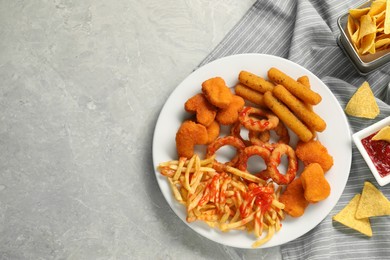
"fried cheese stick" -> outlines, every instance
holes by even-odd
[[[282,120],[285,124],[287,126],[298,136],[298,138],[304,142],[306,142],[312,139],[313,135],[311,131],[282,103],[278,99],[273,96],[272,92],[269,91],[264,94],[264,101],[268,108],[278,116],[280,120]]]

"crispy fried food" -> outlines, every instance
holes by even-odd
[[[242,109],[239,114],[239,120],[242,125],[249,130],[258,131],[262,131],[269,130],[274,128],[278,125],[279,121],[278,117],[275,114],[268,110],[248,106]],[[256,118],[252,116],[255,115],[261,118]]]
[[[240,96],[246,100],[247,100],[253,103],[262,107],[266,107],[265,106],[263,99],[263,94],[248,87],[243,84],[239,83],[235,86],[235,91],[236,95]]]
[[[310,164],[311,163],[316,163],[320,164],[322,168],[325,173],[333,166],[333,157],[329,154],[327,149],[320,141],[316,140],[311,140],[308,142],[303,142],[299,141],[296,148],[296,154],[299,159],[306,165]]]
[[[317,114],[313,111],[306,108],[305,104],[297,98],[289,91],[285,87],[281,85],[276,85],[273,91],[274,96],[284,103],[303,123],[305,123],[308,128],[320,132],[324,131],[326,127],[326,122]]]
[[[248,87],[261,93],[265,93],[267,91],[272,91],[274,85],[270,82],[261,77],[258,76],[250,72],[245,71],[241,71],[239,74],[239,82],[240,82]]]
[[[300,83],[306,87],[309,88],[311,87],[309,77],[306,75],[304,75],[300,77],[296,80]]]
[[[216,119],[220,124],[225,125],[230,125],[235,123],[238,119],[239,111],[244,107],[245,103],[244,99],[241,97],[237,95],[233,95],[232,100],[229,105],[225,108],[218,110],[216,117]]]
[[[202,93],[199,93],[192,97],[186,101],[184,106],[186,111],[192,113],[196,113],[196,118],[197,122],[203,125],[208,126],[214,121],[217,111],[215,107],[208,102],[208,101]]]
[[[325,177],[324,172],[320,164],[316,163],[311,163],[305,167],[300,177],[304,190],[304,195],[306,200],[311,203],[315,203],[321,201],[325,199],[329,196],[331,189],[329,184]]]
[[[202,83],[202,91],[205,96],[210,103],[215,106],[219,108],[227,108],[230,103],[233,97],[232,93],[226,84],[224,80],[220,77],[215,77],[207,80]]]
[[[293,181],[296,175],[298,168],[298,162],[293,148],[286,144],[278,143],[275,147],[270,156],[269,160],[267,164],[267,170],[270,176],[274,182],[280,185],[287,185]],[[278,168],[281,162],[281,157],[286,154],[288,158],[288,167],[285,174],[281,174]]]
[[[301,179],[300,178],[296,178],[289,184],[284,192],[280,195],[279,200],[279,201],[285,205],[284,211],[288,214],[293,217],[299,217],[303,215],[306,208],[309,204],[309,202],[305,199],[304,195],[304,191]]]
[[[252,144],[261,146],[266,148],[272,151],[278,143],[280,143],[289,144],[290,140],[290,136],[288,130],[282,121],[280,120],[278,124],[274,129],[266,131],[259,132],[257,131],[249,131],[249,137],[250,141]],[[270,137],[271,137],[270,131],[274,131],[278,137],[278,139],[275,143],[271,143],[270,141]]]
[[[277,84],[280,84],[287,88],[293,95],[305,102],[314,105],[319,104],[322,99],[322,97],[317,93],[306,87],[281,71],[276,68],[272,67],[268,72],[268,76],[270,80]]]
[[[220,126],[218,122],[217,121],[213,121],[207,128],[208,138],[207,144],[209,144],[213,142],[219,136],[220,132]]]
[[[194,146],[200,144],[206,144],[208,140],[208,135],[206,127],[202,125],[189,120],[182,123],[176,134],[176,144],[177,152],[179,157],[191,158],[194,154]]]
[[[284,122],[286,126],[290,128],[298,137],[302,141],[306,142],[312,139],[313,135],[311,131],[282,103],[278,99],[273,96],[272,92],[266,92],[264,95],[264,101],[268,108],[272,111],[278,116],[280,120]]]

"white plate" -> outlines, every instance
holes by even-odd
[[[390,183],[390,175],[383,177],[381,177],[375,166],[363,145],[361,141],[361,140],[370,135],[378,131],[386,126],[390,125],[390,116],[386,118],[385,118],[378,122],[352,135],[353,140],[356,146],[360,152],[362,156],[366,162],[372,173],[380,186],[382,186],[386,185]]]
[[[157,171],[158,164],[170,160],[177,159],[175,144],[175,135],[181,123],[188,116],[183,107],[186,100],[201,91],[201,83],[211,77],[219,76],[223,78],[229,86],[233,87],[237,81],[238,75],[241,70],[246,70],[266,78],[268,69],[275,66],[292,77],[297,78],[303,75],[308,75],[313,89],[322,96],[322,102],[313,109],[327,122],[327,129],[318,136],[334,159],[334,166],[326,173],[326,177],[331,186],[331,194],[326,200],[309,206],[302,217],[296,218],[287,217],[283,222],[282,229],[267,243],[260,248],[271,247],[281,245],[297,238],[311,230],[323,220],[337,203],[345,187],[350,171],[352,153],[351,148],[351,136],[348,122],[343,110],[335,97],[327,86],[311,72],[297,64],[279,57],[261,54],[241,54],[222,58],[209,63],[193,72],[173,91],[160,113],[156,126],[153,139],[153,162],[158,183],[162,193],[170,206],[180,219],[196,232],[207,238],[224,245],[240,248],[251,248],[252,243],[256,240],[253,235],[240,231],[232,231],[225,233],[209,227],[200,221],[190,223],[186,223],[186,212],[184,207],[175,201],[166,178]]]

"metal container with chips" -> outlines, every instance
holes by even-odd
[[[337,22],[340,31],[340,35],[338,38],[338,44],[350,59],[359,73],[365,75],[383,66],[390,64],[390,33],[388,32],[390,29],[390,14],[386,15],[386,1],[380,1],[370,1],[354,9],[349,10],[349,12],[339,17]]]

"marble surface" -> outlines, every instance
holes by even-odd
[[[266,250],[240,250],[224,247],[199,236],[185,225],[171,210],[161,194],[154,175],[152,161],[152,137],[158,114],[169,94],[205,57],[248,10],[255,0],[180,0],[149,0],[83,1],[62,0],[0,1],[0,146],[0,259],[183,259],[243,259],[277,257],[278,248]]]

